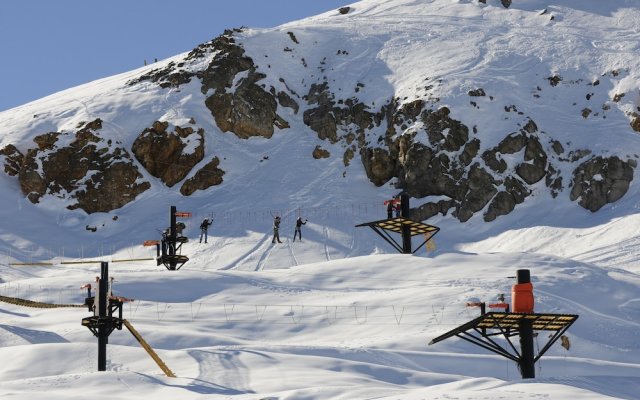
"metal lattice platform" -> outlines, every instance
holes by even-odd
[[[459,336],[470,330],[477,330],[485,331],[491,329],[500,330],[500,333],[508,333],[509,336],[518,335],[521,321],[526,321],[530,322],[534,331],[548,331],[563,332],[571,326],[577,319],[579,315],[565,314],[534,314],[512,313],[489,312],[450,331],[432,340],[429,345],[433,344],[454,336]],[[492,334],[484,334],[484,336],[488,336]]]
[[[513,361],[517,363],[523,378],[535,378],[535,364],[546,352],[566,331],[577,319],[579,315],[561,314],[541,314],[509,313],[490,312],[464,324],[432,340],[428,345],[431,345],[455,336]],[[547,335],[537,335],[547,342],[538,351],[537,356],[534,352],[533,338],[536,331],[542,331],[551,332]],[[518,350],[510,338],[518,335],[520,339],[520,350]],[[506,341],[506,346],[500,344],[494,337],[503,336]]]
[[[402,226],[409,226],[411,236],[427,234],[434,234],[440,230],[440,228],[420,222],[414,221],[410,219],[402,217],[398,217],[396,218],[374,221],[356,225],[356,227],[364,227],[362,226],[377,227],[386,230],[398,233],[402,233]]]
[[[440,229],[440,228],[410,219],[405,217],[397,217],[388,219],[374,221],[356,225],[356,227],[363,227],[368,226],[373,230],[397,250],[401,253],[415,253],[430,240]],[[424,235],[424,242],[413,251],[406,249],[404,243],[402,245],[392,238],[389,232],[398,233],[404,236],[406,232],[409,248],[411,240],[410,237]]]

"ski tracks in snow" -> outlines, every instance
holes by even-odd
[[[221,269],[222,270],[233,270],[237,269],[241,266],[253,259],[257,258],[257,254],[260,253],[260,256],[254,270],[258,271],[259,270],[263,269],[264,265],[268,258],[272,248],[269,248],[268,237],[270,236],[265,234],[260,241],[243,255],[237,258],[237,259]]]
[[[288,239],[287,240],[287,244],[290,255],[291,262],[292,266],[296,266],[299,265],[298,261],[293,250],[292,242]]]
[[[324,245],[324,250],[325,256],[327,261],[331,261],[331,259],[329,253],[328,243],[330,239],[329,230],[327,226],[325,224],[323,227],[324,238],[325,236]]]

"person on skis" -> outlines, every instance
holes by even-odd
[[[208,227],[213,224],[211,219],[209,219],[205,218],[202,222],[200,226],[201,231],[200,238],[200,243],[202,243],[203,235],[204,237],[205,243],[207,243],[208,235]]]
[[[300,242],[301,240],[301,226],[307,224],[305,223],[309,220],[305,219],[304,223],[301,217],[298,217],[296,221],[296,224],[294,234],[293,242],[295,242],[296,236],[297,234],[299,237]]]
[[[279,243],[283,243],[280,241],[279,234],[279,228],[281,220],[279,216],[276,216],[274,219],[273,230],[273,236],[272,243],[275,243],[277,239],[278,244]]]

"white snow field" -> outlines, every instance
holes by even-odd
[[[358,155],[346,169],[340,156],[315,161],[309,154],[322,141],[290,110],[291,129],[278,130],[271,139],[239,139],[216,128],[196,80],[177,89],[162,89],[150,82],[128,87],[125,82],[161,65],[184,58],[183,54],[157,64],[76,87],[0,114],[0,149],[10,143],[27,149],[36,134],[74,129],[79,122],[103,118],[102,134],[130,148],[135,136],[156,119],[181,124],[193,117],[206,132],[206,154],[219,156],[225,183],[185,198],[142,170],[152,188],[118,211],[90,214],[65,209],[66,200],[49,198],[35,205],[26,200],[15,179],[0,173],[0,295],[56,304],[82,304],[87,291],[79,288],[99,275],[99,264],[65,264],[78,260],[108,261],[116,295],[136,299],[124,305],[124,315],[178,377],[167,378],[127,330],[114,331],[109,338],[107,372],[97,372],[97,340],[80,322],[91,314],[84,308],[39,309],[0,302],[0,397],[4,399],[199,399],[203,398],[268,400],[355,399],[640,399],[640,198],[638,178],[621,200],[592,213],[569,201],[568,190],[553,199],[543,187],[508,215],[486,224],[479,214],[463,225],[448,214],[425,221],[442,229],[435,237],[436,248],[401,256],[369,229],[354,225],[386,217],[382,202],[398,192],[391,184],[377,188],[368,181]],[[640,106],[640,4],[631,0],[515,0],[508,10],[495,0],[367,0],[352,4],[348,15],[331,12],[270,29],[243,31],[238,40],[263,70],[273,69],[265,83],[281,88],[278,73],[296,93],[307,93],[311,67],[350,97],[357,83],[365,84],[357,96],[372,107],[394,95],[405,101],[431,96],[451,108],[453,117],[478,128],[485,149],[531,118],[561,141],[602,154],[638,157],[640,137],[629,128],[630,113]],[[537,312],[580,315],[568,332],[569,350],[556,343],[536,365],[536,379],[522,380],[515,363],[455,337],[428,347],[428,341],[480,315],[478,309],[464,306],[471,298],[492,302],[502,293],[509,297],[517,269],[531,269]],[[154,257],[155,249],[141,245],[169,225],[169,206],[194,213],[186,222],[189,240],[181,251],[191,259],[178,271],[169,271],[151,261],[116,262],[125,259]],[[282,215],[281,244],[271,244],[272,215]],[[198,242],[200,220],[213,215],[208,244]],[[468,90],[480,87],[493,97],[478,99],[479,107],[469,107]],[[295,217],[308,217],[301,242],[292,242]],[[526,115],[498,112],[510,104],[527,104]],[[552,89],[546,79],[558,73],[564,82]],[[589,104],[599,115],[583,118],[580,111]],[[296,48],[285,33],[293,31],[301,45]],[[348,52],[343,61],[334,56],[337,48]],[[535,342],[539,349],[547,338],[541,333]],[[618,93],[627,93],[618,103],[611,100]],[[571,170],[559,171],[569,183]],[[412,207],[431,199],[412,200]]]

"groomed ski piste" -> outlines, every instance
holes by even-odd
[[[303,231],[303,241],[292,243],[288,234],[281,244],[271,245],[269,233],[249,232],[246,238],[232,240],[224,227],[213,227],[208,244],[198,243],[198,232],[194,227],[182,251],[192,258],[179,271],[169,271],[151,261],[110,263],[110,275],[115,278],[113,294],[136,299],[124,305],[124,315],[178,377],[168,379],[126,330],[112,332],[109,340],[107,372],[96,372],[97,341],[79,320],[90,315],[85,308],[38,309],[3,303],[0,335],[2,360],[0,389],[3,397],[64,399],[88,396],[127,398],[198,398],[215,395],[225,398],[406,398],[539,398],[636,398],[635,388],[640,380],[637,333],[640,327],[640,280],[637,273],[616,264],[604,231],[621,230],[631,233],[637,226],[637,216],[627,216],[587,228],[537,227],[510,232],[523,237],[527,246],[543,248],[549,236],[563,239],[572,252],[582,253],[584,260],[503,245],[498,250],[491,240],[450,244],[466,228],[444,225],[435,250],[413,256],[394,254],[371,231],[354,232],[347,218],[323,217],[323,223],[309,222]],[[428,341],[478,316],[478,309],[464,306],[471,298],[493,302],[501,292],[508,295],[516,269],[531,269],[538,312],[579,314],[579,319],[567,333],[571,346],[568,350],[557,344],[536,364],[536,379],[522,381],[515,363],[454,338],[430,347]],[[53,257],[51,266],[13,266],[2,262],[3,295],[50,303],[83,303],[85,290],[79,288],[100,273],[97,264],[60,264],[78,259]],[[112,261],[153,256],[152,251],[139,245],[90,260]],[[618,256],[625,260],[632,255],[619,248]]]
[[[124,304],[124,316],[178,377],[167,378],[128,331],[114,331],[109,338],[106,372],[97,372],[97,340],[80,322],[91,314],[84,308],[33,308],[0,302],[0,397],[14,399],[148,398],[161,399],[514,399],[637,399],[640,386],[640,274],[639,260],[640,228],[638,178],[623,198],[593,214],[569,201],[567,193],[555,199],[542,192],[516,207],[513,213],[486,224],[479,215],[463,224],[449,216],[437,216],[425,222],[442,228],[435,238],[435,248],[412,256],[398,254],[368,228],[355,228],[356,224],[385,218],[383,202],[398,192],[391,184],[377,189],[367,179],[356,156],[347,170],[338,156],[316,161],[309,156],[320,140],[294,117],[292,127],[267,139],[241,140],[215,127],[196,82],[168,92],[154,86],[126,87],[123,83],[150,70],[151,66],[65,91],[0,114],[1,144],[29,142],[36,133],[74,128],[78,122],[105,117],[104,133],[131,146],[135,134],[145,128],[148,120],[165,119],[177,124],[192,117],[206,130],[207,152],[219,156],[226,172],[224,184],[185,198],[146,174],[153,187],[123,208],[107,214],[65,210],[63,201],[47,198],[35,206],[24,199],[14,179],[0,173],[0,247],[0,295],[53,304],[82,304],[87,290],[79,288],[99,275],[99,264],[66,264],[84,261],[108,261],[114,294],[135,300]],[[246,31],[243,44],[254,53],[295,27],[298,40],[319,42],[305,57],[309,65],[315,65],[339,43],[354,56],[331,72],[339,85],[352,86],[352,76],[387,76],[386,82],[364,82],[372,102],[392,88],[402,97],[418,78],[409,72],[419,67],[448,78],[441,91],[462,94],[447,99],[452,108],[469,98],[462,96],[475,82],[497,94],[500,82],[485,79],[486,69],[501,67],[500,76],[517,76],[526,83],[483,110],[517,102],[555,67],[564,72],[574,64],[576,77],[628,66],[628,75],[588,89],[605,98],[611,92],[630,91],[636,81],[639,11],[618,13],[616,6],[594,1],[556,1],[557,28],[549,27],[539,14],[547,3],[529,0],[508,15],[495,1],[484,7],[469,1],[362,1],[342,20],[333,12],[272,29]],[[531,270],[537,312],[580,315],[568,332],[569,350],[556,343],[536,365],[536,379],[522,380],[515,363],[456,338],[428,346],[430,340],[480,315],[478,309],[465,306],[472,299],[494,302],[499,294],[509,295],[517,269]],[[584,87],[572,84],[541,100],[531,117],[542,125],[552,120],[571,140],[596,150],[606,147],[613,154],[638,149],[638,137],[621,134],[624,117],[582,121],[566,110]],[[141,246],[144,240],[160,239],[158,231],[168,227],[170,205],[194,215],[185,221],[188,240],[181,251],[191,259],[178,271],[169,271],[151,261],[116,261],[155,257],[155,249]],[[513,120],[490,120],[490,113],[470,112],[481,131],[512,129]],[[499,43],[480,45],[482,37],[495,37],[499,25],[505,42],[512,42],[511,53],[497,51]],[[271,244],[273,215],[282,215],[281,244]],[[201,219],[213,216],[208,243],[198,243]],[[300,242],[292,242],[295,217],[309,218]],[[301,72],[282,59],[272,58],[271,65],[294,77]],[[371,18],[379,19],[379,41],[372,40]],[[534,32],[543,38],[519,43],[524,32]],[[605,55],[587,63],[581,58],[598,50]],[[617,20],[617,29],[599,30],[613,19]],[[448,42],[461,31],[469,41]],[[621,109],[635,101],[629,93]],[[431,34],[429,46],[417,40]],[[563,59],[552,56],[570,48]],[[303,94],[293,78],[286,80]],[[560,29],[565,41],[555,40]]]

